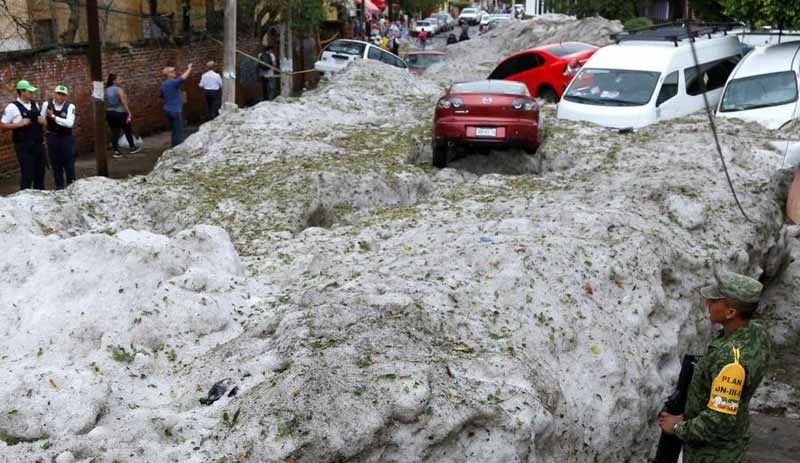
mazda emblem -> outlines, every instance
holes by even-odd
[[[483,104],[491,104],[493,100],[492,99],[491,97],[484,97],[482,100]]]

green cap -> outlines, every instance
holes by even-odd
[[[36,92],[38,89],[30,84],[27,80],[21,80],[17,83],[16,88],[17,90],[21,90],[25,91]]]
[[[55,87],[55,93],[60,93],[66,95],[68,95],[68,91],[67,87],[62,85],[59,85]]]
[[[700,291],[703,297],[707,299],[717,299],[728,298],[747,303],[754,303],[759,301],[763,287],[763,285],[758,281],[752,278],[732,272],[724,272],[714,276],[716,277],[716,284],[704,287]]]

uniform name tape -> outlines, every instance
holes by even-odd
[[[737,414],[745,379],[745,370],[739,362],[739,358],[740,350],[734,347],[733,349],[734,357],[734,362],[726,365],[715,378],[712,383],[707,408],[719,412],[733,415]]]

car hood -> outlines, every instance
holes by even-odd
[[[736,118],[748,121],[756,122],[768,129],[773,130],[778,129],[788,122],[792,120],[795,111],[796,103],[790,103],[784,105],[738,111],[734,111],[718,112],[716,116],[726,118]]]
[[[648,106],[627,106],[621,107],[583,104],[567,101],[562,99],[558,104],[557,117],[561,119],[590,122],[605,127],[618,129],[631,128],[638,128],[643,127],[653,122],[653,118],[648,117]]]

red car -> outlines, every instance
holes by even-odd
[[[559,100],[562,94],[580,68],[595,52],[598,48],[589,44],[578,42],[564,42],[530,49],[510,56],[500,63],[487,78],[510,80],[525,83],[531,94],[551,102],[555,102]]]
[[[520,147],[531,153],[538,149],[541,142],[540,119],[539,107],[524,84],[500,80],[485,80],[454,84],[437,103],[434,119],[433,158],[433,166],[441,168],[447,164],[449,148],[459,146],[474,146],[485,152],[492,148]]]

